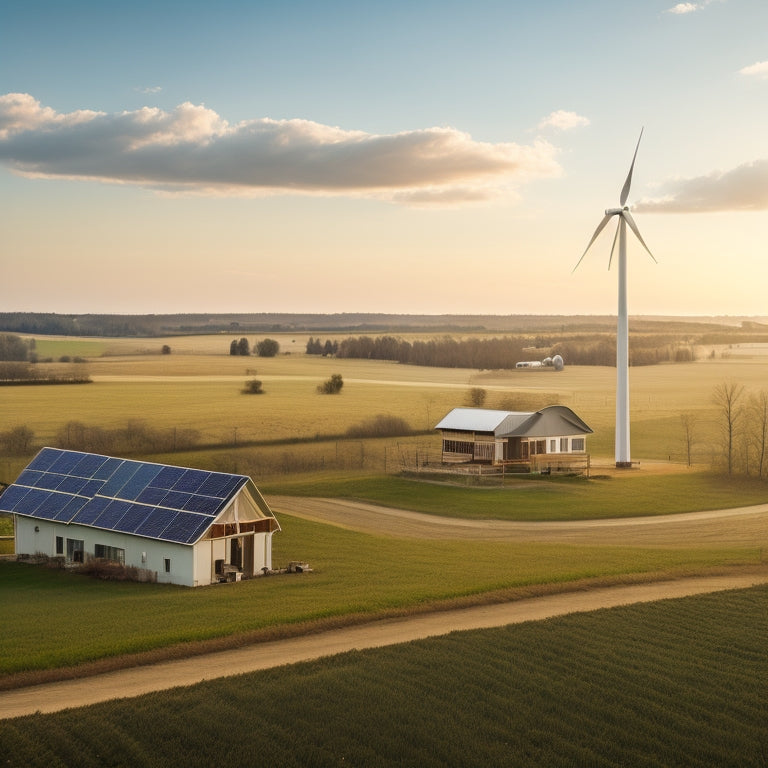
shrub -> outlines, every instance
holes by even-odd
[[[409,435],[413,431],[407,421],[400,417],[384,414],[379,414],[372,418],[355,425],[350,426],[346,433],[349,437],[360,438],[371,438],[401,436]]]
[[[279,351],[279,343],[272,339],[267,338],[257,343],[256,348],[256,352],[259,357],[275,357]]]
[[[341,391],[343,384],[342,376],[339,374],[333,374],[330,379],[329,379],[322,384],[318,386],[317,391],[322,394],[337,394]]]
[[[255,379],[247,381],[245,386],[242,392],[245,394],[262,394],[265,392],[262,388],[262,381]]]

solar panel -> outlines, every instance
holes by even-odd
[[[43,448],[0,497],[0,510],[33,517],[118,531],[174,542],[191,543],[198,539],[235,494],[248,480],[243,476],[136,461],[53,448]]]
[[[60,455],[51,465],[48,471],[49,471],[61,474],[69,474],[82,458],[82,454],[71,452],[60,451]]]
[[[183,474],[186,470],[183,468],[171,466],[164,466],[161,471],[151,483],[151,487],[162,488],[170,490]]]
[[[61,455],[62,451],[55,449],[47,448],[43,448],[28,466],[27,469],[32,469],[42,471],[48,470]]]
[[[190,493],[195,493],[208,477],[210,473],[198,470],[188,469],[173,486],[173,490],[178,491],[182,491]]]
[[[172,522],[163,530],[162,535],[163,539],[175,541],[182,543],[189,543],[197,539],[211,523],[211,518],[198,515],[193,513],[179,512]]]

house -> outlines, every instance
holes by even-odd
[[[281,527],[250,477],[44,447],[0,497],[0,511],[13,513],[16,555],[44,555],[63,558],[67,563],[79,563],[91,558],[101,558],[154,572],[158,582],[197,586],[258,575],[271,567],[272,534]]]
[[[586,450],[586,438],[593,430],[569,408],[559,405],[553,405],[534,412],[519,412],[473,408],[454,408],[435,427],[442,434],[442,463],[480,463],[496,465],[516,465],[527,470],[568,470],[586,465],[588,457]]]

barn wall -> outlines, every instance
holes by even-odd
[[[157,573],[157,582],[194,586],[193,547],[82,526],[16,516],[16,553],[31,555],[41,553],[52,557],[56,556],[56,536],[63,536],[66,554],[66,539],[82,540],[85,557],[93,557],[96,544],[125,549],[125,564]],[[165,571],[165,559],[170,560],[170,572]]]

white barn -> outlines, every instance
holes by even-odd
[[[587,460],[586,438],[593,430],[569,408],[559,405],[553,405],[534,412],[519,412],[473,408],[454,408],[436,426],[442,437],[442,463],[471,463],[516,465],[530,469],[567,470],[584,465]]]
[[[83,562],[90,558],[101,558],[154,572],[158,582],[197,586],[255,576],[272,567],[272,534],[281,528],[272,512],[250,477],[44,447],[0,497],[0,511],[13,513],[16,556],[40,554],[64,558],[67,563]]]

